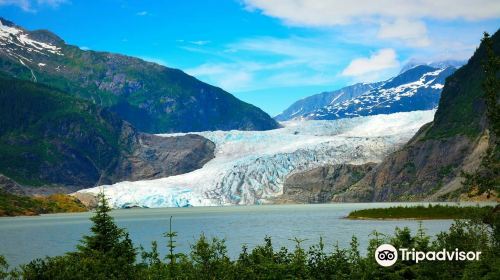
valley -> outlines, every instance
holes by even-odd
[[[283,184],[287,176],[293,172],[299,172],[327,164],[339,164],[343,163],[360,164],[371,162],[380,162],[387,154],[396,150],[413,136],[420,127],[433,120],[434,110],[429,110],[328,121],[294,121],[283,123],[284,128],[264,132],[248,131],[220,131],[197,133],[215,143],[215,158],[207,163],[201,168],[185,174],[160,179],[129,182],[122,182],[102,187],[112,206],[117,208],[132,207],[172,207],[261,204],[269,203],[283,193]],[[82,190],[78,193],[98,194],[101,187]],[[181,136],[179,134],[168,134],[161,137]]]

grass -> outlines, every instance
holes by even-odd
[[[376,208],[357,210],[350,212],[347,218],[352,219],[463,219],[470,218],[482,213],[491,212],[493,208],[492,206],[485,206],[481,207],[477,206],[469,206],[463,207],[459,206],[437,205],[433,205],[429,204],[428,206],[401,206],[386,208]]]

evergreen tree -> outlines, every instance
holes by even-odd
[[[465,179],[463,183],[471,192],[477,191],[478,194],[486,193],[489,197],[493,190],[500,196],[500,102],[500,79],[498,78],[500,69],[500,57],[496,54],[493,46],[493,42],[489,34],[485,32],[481,45],[485,48],[486,58],[483,62],[485,77],[482,84],[486,106],[486,114],[488,119],[490,136],[489,145],[478,169],[472,173],[462,172],[462,175]]]
[[[111,208],[110,208],[103,192],[97,195],[98,203],[94,216],[90,219],[93,223],[91,230],[92,234],[84,236],[77,248],[77,252],[70,254],[75,257],[86,261],[94,265],[100,266],[100,271],[111,278],[120,278],[124,275],[128,275],[127,278],[134,278],[136,269],[135,265],[136,255],[136,251],[128,234],[124,229],[120,228],[115,224],[114,219],[110,215]]]
[[[0,257],[0,279],[5,279],[8,275],[8,264],[4,257],[1,254]]]

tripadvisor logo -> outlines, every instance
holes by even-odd
[[[391,266],[397,261],[398,257],[398,253],[395,247],[389,244],[382,244],[376,249],[375,254],[375,258],[378,264],[385,267]]]
[[[424,260],[431,261],[475,261],[479,260],[481,252],[477,251],[476,252],[472,251],[467,252],[457,249],[450,251],[446,249],[438,251],[427,251],[429,252],[417,251],[415,249],[401,248],[399,250],[401,261],[413,261],[417,263]],[[394,265],[398,259],[398,250],[390,244],[382,244],[375,250],[375,258],[378,264],[382,266],[387,267]]]

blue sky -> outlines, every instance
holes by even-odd
[[[300,98],[324,91],[336,89],[353,83],[384,80],[398,73],[402,66],[409,61],[429,62],[447,59],[468,59],[477,46],[483,31],[494,32],[500,27],[500,1],[494,0],[422,0],[406,1],[398,0],[360,1],[320,0],[234,0],[132,1],[110,0],[93,1],[73,0],[0,0],[0,15],[28,29],[48,29],[59,35],[68,43],[87,49],[107,51],[136,56],[171,67],[178,68],[206,82],[223,88],[243,100],[258,106],[274,116]]]

